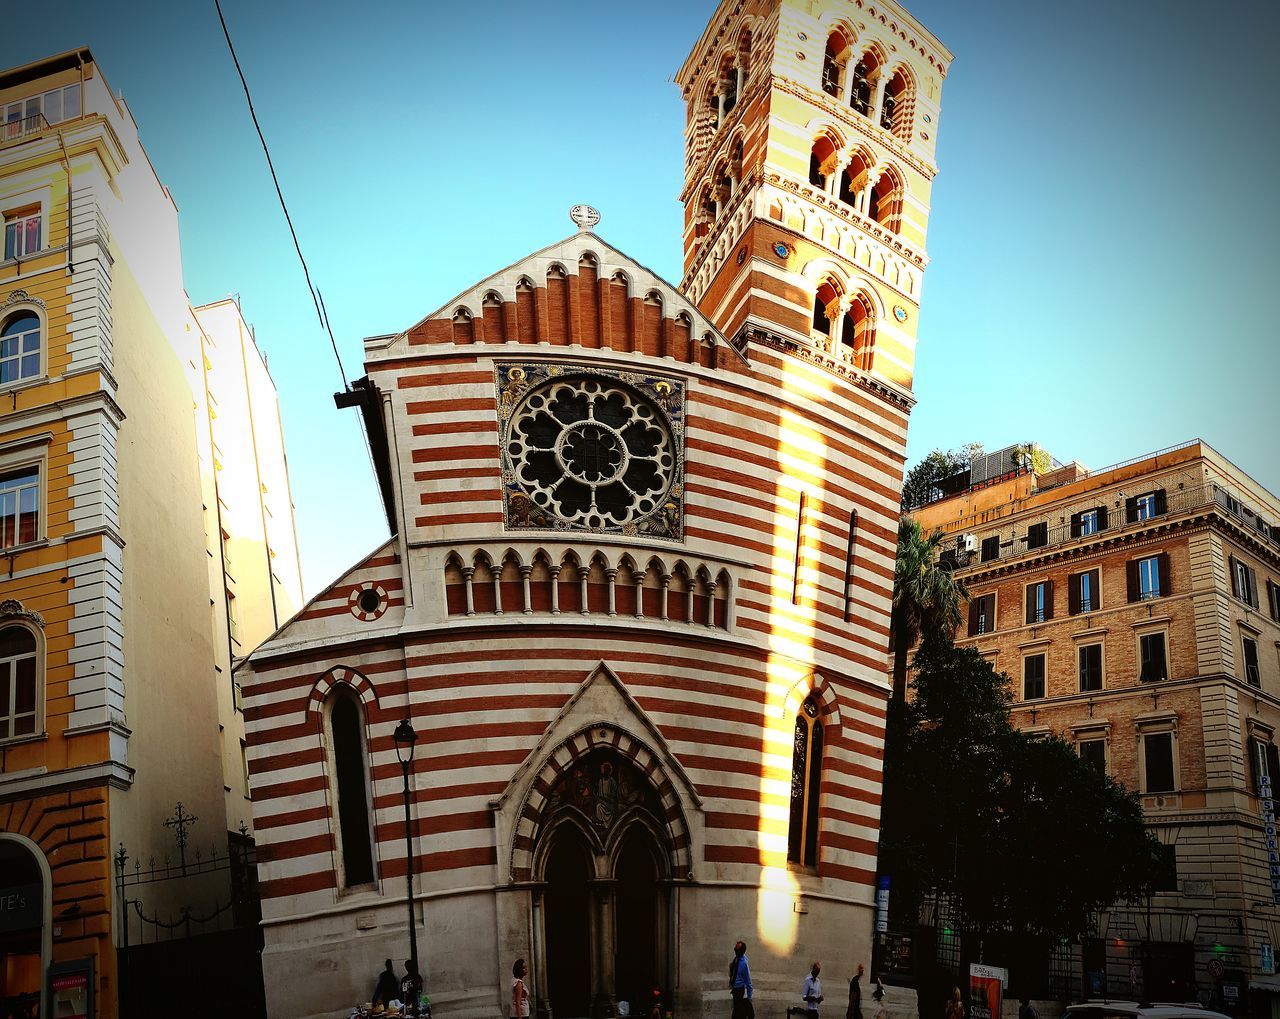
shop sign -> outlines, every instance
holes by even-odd
[[[39,883],[0,887],[0,931],[7,932],[41,927],[43,923],[43,886]]]
[[[51,1014],[63,1019],[90,1019],[94,1014],[94,961],[92,957],[50,965],[48,972],[49,997],[52,1004]]]
[[[1269,866],[1270,881],[1274,903],[1280,903],[1280,852],[1277,847],[1276,821],[1272,796],[1271,777],[1265,773],[1261,775],[1260,788],[1266,846]]]
[[[975,963],[971,963],[969,968],[970,974],[970,1019],[1001,1019],[1004,988],[1008,982],[1008,971],[1004,968]]]
[[[1268,942],[1262,942],[1259,947],[1259,966],[1260,972],[1264,975],[1275,975],[1275,970],[1274,950],[1272,944]]]
[[[876,933],[882,934],[888,932],[889,918],[889,908],[890,878],[886,874],[878,877],[876,895]]]

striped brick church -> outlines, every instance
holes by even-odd
[[[676,78],[688,103],[684,280],[674,287],[601,238],[594,209],[574,208],[574,233],[484,280],[400,333],[366,339],[366,375],[343,400],[364,414],[393,539],[335,582],[241,666],[265,933],[264,969],[271,1016],[340,1016],[368,998],[383,959],[408,957],[403,776],[391,734],[406,717],[418,735],[411,775],[414,916],[425,979],[438,1015],[467,1018],[507,1013],[512,962],[527,959],[536,1016],[647,1015],[654,988],[675,1015],[728,1015],[727,968],[735,938],[747,941],[759,1009],[793,1004],[812,959],[821,959],[834,987],[870,956],[885,711],[888,620],[938,96],[950,53],[899,7],[848,0],[724,0]]]

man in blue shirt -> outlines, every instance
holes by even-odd
[[[809,1019],[818,1019],[818,1005],[824,1000],[819,977],[821,969],[820,963],[815,961],[812,966],[810,974],[805,978],[802,989],[802,999],[804,1003],[804,1009]]]
[[[749,964],[747,959],[745,942],[738,940],[734,946],[734,959],[730,962],[729,972],[731,991],[733,1002],[732,1019],[754,1019],[754,1007],[751,1003],[753,990],[750,975]]]

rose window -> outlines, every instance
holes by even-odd
[[[538,507],[566,523],[593,528],[619,527],[660,510],[676,469],[675,443],[663,412],[638,392],[610,378],[590,376],[558,377],[529,392],[513,413],[506,443],[515,479]]]

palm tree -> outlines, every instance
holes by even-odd
[[[925,632],[942,629],[953,635],[962,620],[961,602],[968,599],[968,592],[939,561],[938,548],[943,536],[939,529],[926,537],[918,520],[905,516],[900,521],[893,593],[890,635],[890,647],[893,654],[893,698],[899,702],[905,699],[908,653]]]

